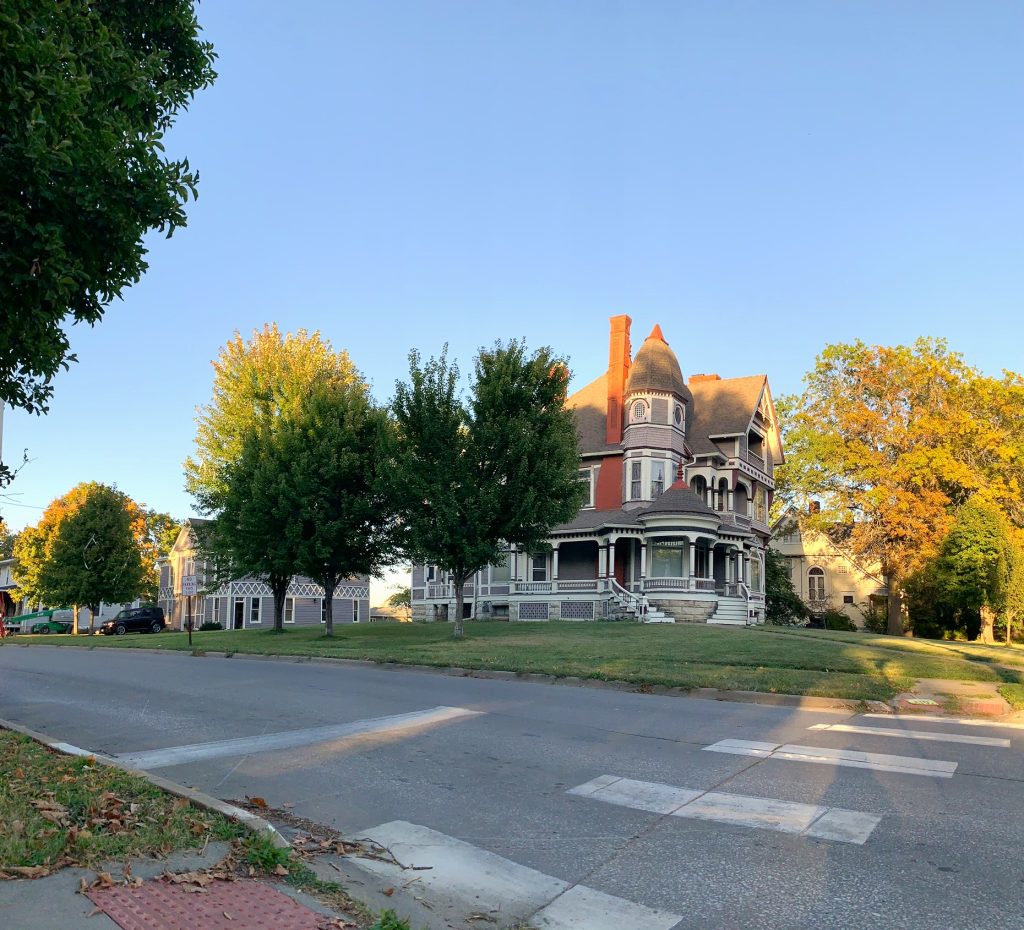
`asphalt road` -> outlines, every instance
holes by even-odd
[[[166,777],[228,800],[253,795],[349,834],[382,836],[437,868],[422,874],[439,883],[453,867],[475,888],[478,910],[492,894],[509,915],[517,899],[551,900],[546,888],[569,889],[558,906],[583,908],[572,917],[535,917],[534,925],[629,930],[780,928],[1021,929],[1024,920],[1024,729],[886,719],[570,687],[359,667],[33,646],[0,648],[0,716],[89,750],[132,759]],[[611,917],[617,900],[627,916]],[[823,723],[856,729],[821,729]]]

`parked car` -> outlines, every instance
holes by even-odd
[[[163,609],[159,607],[149,606],[123,609],[112,619],[104,622],[99,628],[99,632],[105,635],[123,635],[130,632],[147,632],[160,633],[166,626]]]
[[[72,625],[72,621],[57,620],[53,618],[33,624],[31,627],[30,632],[34,634],[47,634],[51,633],[66,634],[71,632]]]

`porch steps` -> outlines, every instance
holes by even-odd
[[[720,597],[716,609],[708,622],[712,624],[733,625],[740,625],[744,626],[749,623],[747,602],[744,598]]]
[[[663,622],[690,623],[707,623],[712,615],[716,606],[714,602],[653,599],[649,601],[650,605],[649,617],[654,613],[662,614],[667,618]]]

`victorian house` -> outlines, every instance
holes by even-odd
[[[519,620],[589,620],[627,615],[645,621],[746,624],[764,621],[764,550],[770,535],[768,512],[773,490],[773,468],[784,457],[767,379],[764,375],[724,379],[716,375],[693,375],[685,381],[677,357],[656,325],[633,358],[630,339],[630,317],[623,315],[611,318],[608,371],[570,397],[567,403],[575,412],[581,455],[579,476],[588,491],[587,502],[574,519],[551,530],[548,551],[535,553],[510,550],[504,562],[479,572],[465,588],[467,616]],[[444,618],[454,609],[454,593],[448,579],[432,565],[413,566],[412,609],[417,618]]]
[[[258,578],[244,577],[215,585],[213,574],[197,548],[196,530],[209,521],[193,518],[186,521],[169,553],[158,561],[159,584],[158,605],[163,608],[169,629],[185,630],[190,617],[196,630],[204,623],[216,623],[230,630],[273,628],[274,606],[270,587]],[[283,623],[288,626],[317,626],[326,622],[325,595],[322,587],[303,575],[291,578],[284,606]],[[333,593],[332,618],[334,623],[369,621],[369,577],[361,576],[341,582]]]

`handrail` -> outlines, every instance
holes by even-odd
[[[634,611],[639,621],[643,623],[649,608],[648,601],[645,595],[641,594],[635,594],[629,591],[619,584],[613,576],[609,578],[609,587],[612,594],[626,601],[627,609]]]

